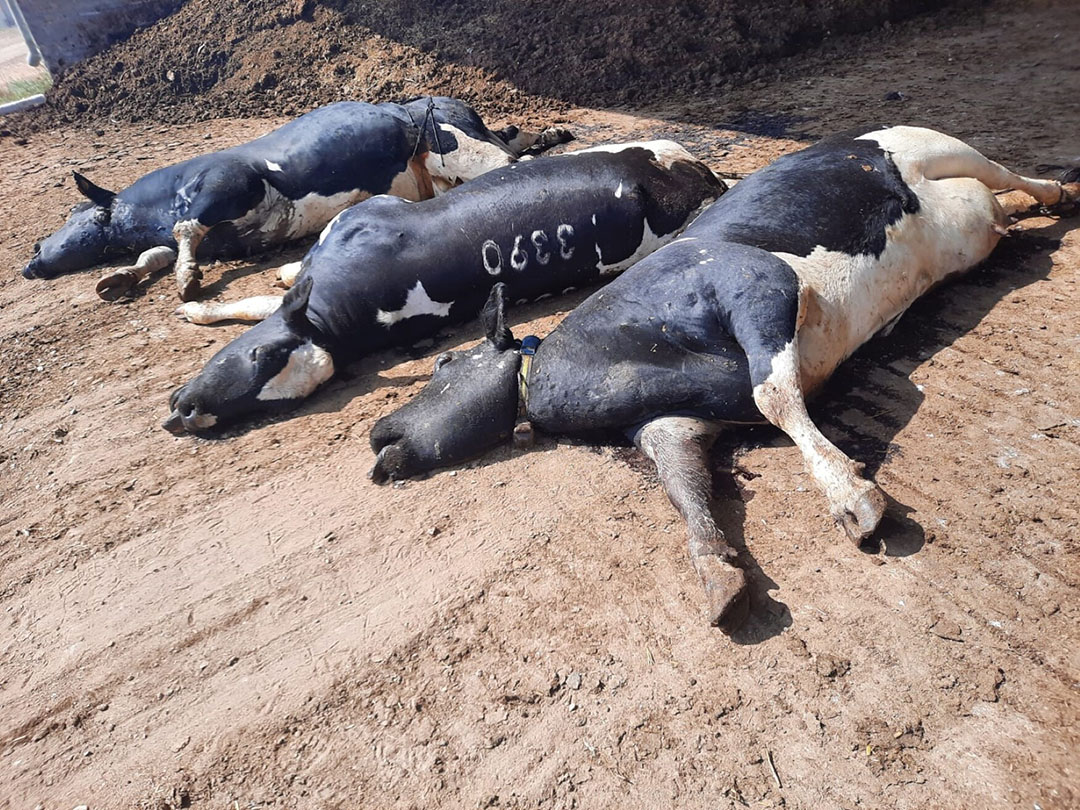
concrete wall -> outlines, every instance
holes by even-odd
[[[46,66],[55,77],[63,73],[66,68],[128,36],[137,28],[150,24],[175,11],[184,0],[15,0],[21,10]]]

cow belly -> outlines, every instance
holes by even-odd
[[[801,303],[798,333],[802,385],[805,391],[812,391],[825,381],[842,361],[891,321],[899,317],[917,298],[946,278],[970,269],[988,256],[1000,237],[993,227],[1004,223],[1004,215],[991,192],[978,181],[962,178],[932,181],[924,180],[912,186],[920,201],[920,211],[905,215],[886,230],[886,245],[880,256],[869,254],[853,255],[818,247],[805,257],[780,252],[774,253],[794,269],[800,281]]]
[[[297,200],[292,200],[280,193],[275,187],[264,181],[265,193],[259,204],[244,216],[232,223],[242,243],[249,249],[256,249],[275,245],[320,231],[331,220],[343,210],[370,196],[368,192],[356,189],[348,190],[329,195],[310,193]]]
[[[727,422],[757,422],[762,420],[753,400],[746,357],[733,338],[714,346],[710,353],[693,352],[669,340],[664,332],[649,325],[638,324],[605,329],[593,329],[576,336],[571,330],[558,329],[544,341],[533,365],[529,380],[528,417],[540,428],[551,433],[578,433],[637,425],[658,416],[680,414]]]

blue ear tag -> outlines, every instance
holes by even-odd
[[[522,339],[520,348],[521,362],[519,366],[519,411],[523,416],[526,410],[528,395],[528,378],[532,360],[542,340],[533,334]]]

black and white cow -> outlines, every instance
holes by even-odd
[[[493,284],[501,280],[516,301],[535,300],[599,281],[622,270],[675,237],[702,207],[727,190],[711,171],[674,142],[656,141],[599,148],[509,165],[429,201],[411,204],[389,196],[374,197],[341,213],[327,227],[302,262],[299,280],[280,302],[270,299],[274,313],[219,351],[198,376],[173,394],[165,427],[176,432],[204,430],[255,411],[288,409],[310,394],[345,361],[390,346],[411,344],[437,333],[444,325],[476,318]]]
[[[538,135],[511,128],[493,134],[469,105],[453,99],[423,97],[404,104],[340,102],[314,110],[254,141],[153,171],[118,193],[104,190],[76,172],[76,186],[89,201],[76,206],[62,228],[38,244],[22,274],[27,278],[51,278],[127,255],[140,254],[135,265],[113,271],[98,282],[98,294],[112,301],[151,273],[175,263],[177,284],[182,301],[197,297],[201,275],[196,259],[236,258],[320,231],[340,211],[366,198],[382,193],[422,201],[490,170],[511,164],[529,149],[538,150],[570,139],[564,130],[549,129]]]
[[[954,138],[924,128],[890,127],[859,135],[837,136],[780,159],[742,181],[702,214],[681,236],[584,301],[542,342],[527,337],[521,346],[504,325],[502,293],[494,290],[483,314],[489,337],[474,349],[438,356],[431,382],[411,402],[377,423],[371,434],[375,482],[406,477],[473,457],[512,432],[521,399],[527,421],[549,433],[562,434],[613,428],[623,430],[655,464],[670,499],[688,523],[690,557],[706,589],[711,621],[730,631],[741,622],[749,610],[745,578],[709,511],[710,481],[705,454],[720,424],[769,421],[787,433],[799,448],[835,519],[855,542],[873,533],[886,507],[882,493],[810,420],[804,402],[859,345],[891,325],[929,288],[985,259],[1004,232],[1007,219],[990,189],[1017,188],[1047,206],[1078,200],[1080,184],[1027,179],[1012,173]]]

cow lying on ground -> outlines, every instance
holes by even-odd
[[[534,300],[594,282],[620,271],[675,237],[700,209],[727,188],[702,164],[670,140],[601,148],[512,165],[491,172],[434,200],[411,204],[388,196],[375,197],[343,212],[329,224],[303,260],[299,279],[274,313],[219,351],[196,378],[176,391],[169,400],[172,413],[163,426],[176,432],[202,430],[255,411],[290,408],[309,395],[344,362],[389,346],[410,344],[431,336],[450,323],[473,319],[480,311],[494,282],[501,280],[516,301]]]
[[[894,126],[857,136],[837,136],[782,158],[739,183],[672,242],[581,303],[542,343],[533,337],[519,344],[504,323],[502,291],[495,290],[483,313],[488,340],[473,349],[438,356],[431,381],[412,401],[377,423],[370,436],[376,459],[371,474],[376,482],[406,477],[473,457],[511,434],[520,402],[530,423],[554,435],[621,428],[655,464],[668,496],[688,524],[690,557],[706,589],[711,621],[731,631],[749,610],[745,577],[710,512],[710,478],[705,454],[720,424],[769,421],[788,434],[800,450],[833,515],[853,541],[860,542],[875,530],[886,506],[882,493],[811,421],[804,402],[854,350],[879,331],[890,327],[919,296],[941,281],[986,259],[1005,230],[1007,219],[990,189],[1015,188],[1050,206],[1080,199],[1080,184],[1027,179],[1010,172],[954,138],[926,129]]]
[[[421,201],[492,169],[511,164],[528,149],[542,149],[569,139],[567,132],[550,128],[537,136],[511,127],[493,134],[469,106],[453,99],[423,97],[403,105],[341,102],[319,108],[254,141],[153,171],[118,193],[105,190],[76,172],[76,186],[89,201],[75,207],[65,226],[35,246],[35,254],[23,271],[25,278],[49,278],[90,267],[116,257],[141,254],[133,266],[113,271],[100,280],[96,290],[106,300],[114,300],[149,274],[174,264],[180,298],[186,302],[197,297],[201,275],[196,259],[236,258],[320,231],[340,211],[370,196],[385,194]]]

